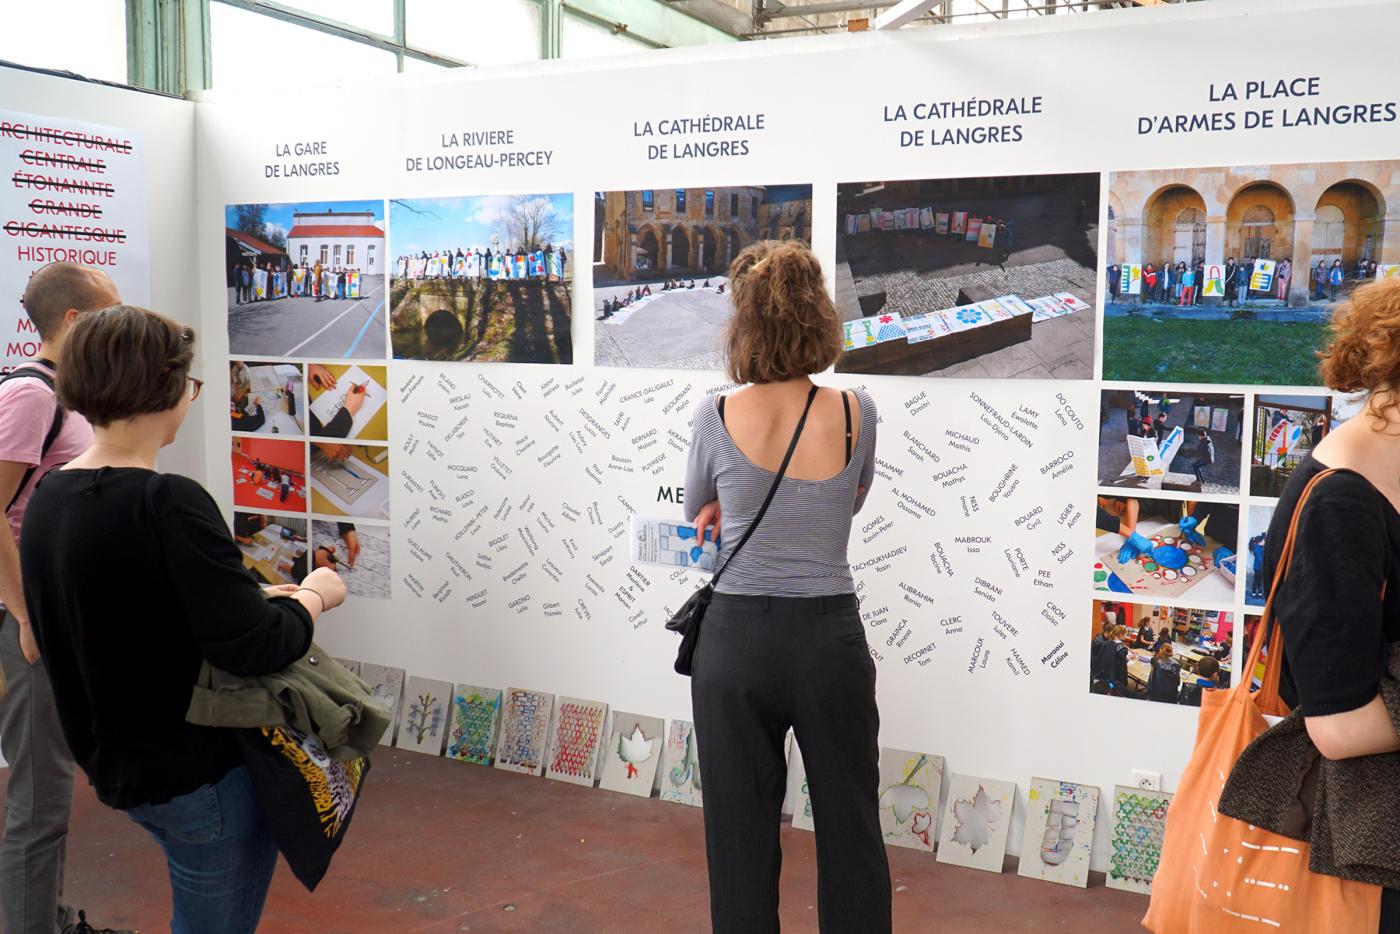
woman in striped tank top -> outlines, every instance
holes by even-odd
[[[687,517],[721,533],[721,564],[741,539],[768,495],[800,419],[805,424],[768,510],[717,586],[693,659],[692,697],[702,777],[713,931],[749,933],[778,930],[779,828],[786,783],[785,735],[792,727],[806,767],[818,853],[820,926],[823,932],[883,932],[891,930],[890,882],[878,811],[878,725],[874,672],[847,559],[849,531],[873,478],[877,414],[868,393],[816,387],[809,377],[830,367],[841,354],[841,325],[815,256],[801,243],[764,241],[742,251],[729,270],[735,309],[726,338],[729,374],[735,382],[753,384],[726,397],[706,397],[695,410],[685,492]]]

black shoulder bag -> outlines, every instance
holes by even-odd
[[[677,673],[687,676],[691,674],[693,660],[703,617],[712,599],[715,587],[724,571],[749,539],[763,518],[779,487],[804,427],[812,403],[817,392],[815,384],[810,391],[803,411],[778,471],[763,503],[746,531],[724,562],[715,572],[711,580],[698,589],[679,609],[666,624],[666,628],[681,635],[681,641],[674,667]]]

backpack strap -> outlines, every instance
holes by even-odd
[[[15,379],[35,379],[43,383],[53,392],[54,380],[51,374],[38,366],[47,366],[52,370],[52,364],[45,359],[21,364],[0,378],[0,385]],[[40,463],[47,455],[62,429],[65,415],[63,407],[55,399],[55,412],[49,429],[41,445]],[[13,508],[29,485],[39,465],[32,465],[26,469],[11,499],[5,507],[6,515]]]

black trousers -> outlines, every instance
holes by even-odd
[[[759,597],[716,594],[703,620],[693,665],[692,697],[703,794],[713,931],[725,934],[756,934],[779,930],[780,820],[786,785],[785,736],[793,728],[807,772],[817,844],[819,921],[821,932],[891,932],[890,878],[878,811],[878,713],[875,696],[875,672],[854,595],[814,598]]]

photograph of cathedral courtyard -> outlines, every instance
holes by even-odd
[[[394,358],[415,360],[570,364],[573,360],[571,302],[573,255],[573,196],[569,194],[525,194],[390,200],[390,336]]]
[[[732,313],[727,270],[740,251],[756,240],[770,239],[811,241],[811,185],[781,185],[596,192],[594,215],[593,293],[595,325],[594,362],[606,366],[723,369],[722,338]]]
[[[845,326],[846,352],[836,367],[839,372],[980,378],[1092,379],[1096,332],[1100,174],[1069,174],[850,182],[837,186],[836,301]]]
[[[1107,249],[1103,264],[1105,292],[1103,379],[1310,386],[1319,385],[1316,352],[1325,342],[1333,307],[1366,281],[1400,275],[1400,160],[1116,172],[1109,179]]]

